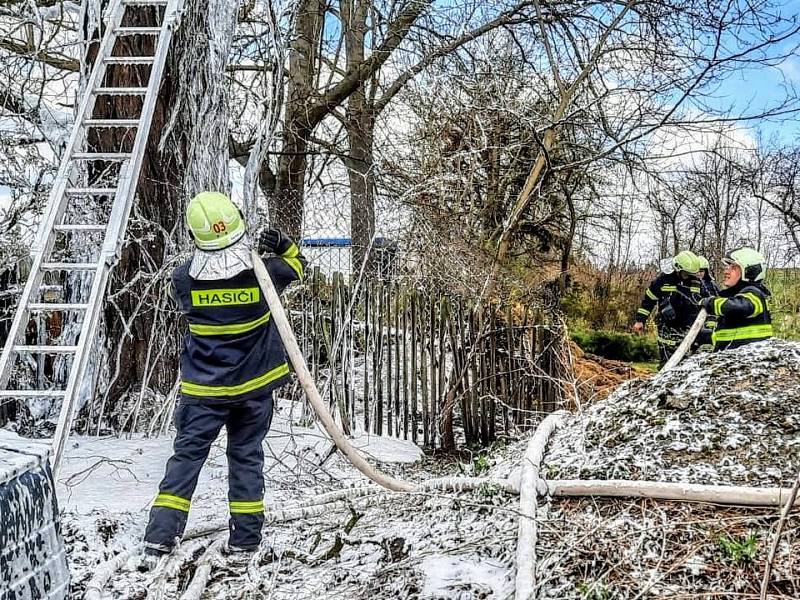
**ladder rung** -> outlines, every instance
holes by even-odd
[[[42,263],[40,266],[41,269],[47,271],[57,271],[62,270],[66,271],[75,270],[80,270],[89,271],[98,269],[98,263],[74,263],[56,262],[54,263]]]
[[[90,161],[94,160],[103,161],[123,161],[129,159],[131,155],[130,153],[102,153],[82,152],[72,153],[71,158],[75,160],[83,160]]]
[[[93,90],[94,95],[122,96],[128,96],[145,95],[148,88],[144,87],[98,87]]]
[[[119,27],[113,31],[119,36],[134,35],[158,35],[162,32],[162,27]]]
[[[106,64],[111,65],[152,65],[154,62],[155,56],[112,56],[105,59]]]
[[[83,311],[88,309],[88,304],[80,303],[76,304],[66,303],[32,303],[28,305],[28,309],[32,311],[66,311],[70,310],[75,311]]]
[[[84,119],[83,124],[87,127],[108,127],[131,128],[139,126],[139,119]]]
[[[106,225],[96,225],[74,224],[63,224],[54,226],[55,230],[59,231],[90,232],[98,232],[106,230]]]
[[[65,396],[65,390],[0,390],[0,397],[25,398],[61,397]]]
[[[65,188],[65,194],[69,196],[112,196],[116,194],[117,188],[93,188],[90,187],[86,188]]]
[[[13,346],[13,350],[18,353],[23,352],[41,354],[72,354],[76,352],[78,347],[76,346],[63,346],[41,345],[18,345]]]

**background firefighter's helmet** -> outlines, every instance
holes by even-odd
[[[198,248],[208,251],[219,250],[229,247],[243,237],[246,232],[246,227],[239,210],[229,197],[219,192],[204,192],[197,194],[188,204],[186,214],[186,223]]]
[[[673,265],[676,271],[684,271],[691,274],[697,274],[701,267],[699,258],[691,251],[685,250],[676,255],[673,259]]]
[[[748,282],[758,282],[764,280],[766,273],[766,267],[764,264],[764,258],[761,253],[754,249],[749,247],[744,247],[731,252],[723,259],[723,263],[728,264],[735,264],[740,267],[742,280]]]
[[[696,255],[699,261],[699,269],[706,270],[706,272],[710,272],[710,264],[708,260],[705,256],[700,255]]]

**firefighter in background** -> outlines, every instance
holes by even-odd
[[[226,552],[250,552],[259,547],[264,516],[263,441],[269,429],[273,411],[272,390],[285,382],[289,374],[285,351],[253,269],[251,247],[241,213],[228,197],[218,192],[204,192],[194,197],[187,206],[186,223],[196,247],[191,259],[174,271],[172,280],[175,299],[189,326],[181,354],[180,399],[174,414],[176,433],[173,452],[152,508],[145,535],[145,556],[140,568],[150,570],[161,556],[171,552],[183,534],[200,470],[223,425],[226,429],[229,478],[229,536]],[[278,292],[302,277],[305,262],[296,244],[280,231],[270,228],[259,238],[258,251],[265,256],[266,267]]]
[[[710,316],[716,317],[716,328],[701,331],[701,342],[712,343],[715,351],[737,348],[750,343],[766,340],[773,336],[769,303],[771,293],[764,283],[767,270],[763,256],[754,248],[744,247],[729,253],[723,260],[724,270],[723,290],[716,296],[703,299],[701,303]]]
[[[699,274],[701,262],[693,252],[685,250],[676,255],[671,262],[672,272],[661,272],[648,286],[636,314],[633,331],[640,334],[644,331],[645,323],[657,306],[658,311],[655,318],[661,367],[665,364],[687,333],[700,311],[699,302],[704,296]]]
[[[703,295],[705,297],[715,296],[719,293],[720,288],[712,276],[709,261],[705,256],[697,255],[700,262],[699,280],[700,278]]]

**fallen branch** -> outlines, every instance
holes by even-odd
[[[221,551],[224,542],[222,538],[219,538],[210,545],[200,559],[191,582],[181,597],[181,600],[200,600],[210,577],[214,563],[221,561]]]
[[[515,599],[520,600],[529,600],[534,598],[535,588],[536,545],[537,538],[536,517],[539,472],[546,445],[552,434],[561,424],[565,413],[558,412],[550,415],[539,424],[534,435],[529,442],[523,459],[519,485],[520,503],[520,515],[517,542],[517,566]]]
[[[119,554],[112,559],[102,564],[95,568],[94,574],[88,583],[84,595],[84,600],[102,600],[102,590],[108,582],[113,574],[118,570],[133,556],[141,552],[143,544],[139,544]]]

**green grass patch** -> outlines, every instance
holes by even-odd
[[[800,269],[772,269],[768,270],[765,283],[772,293],[770,301],[770,311],[772,316],[776,336],[786,339],[800,340]]]

